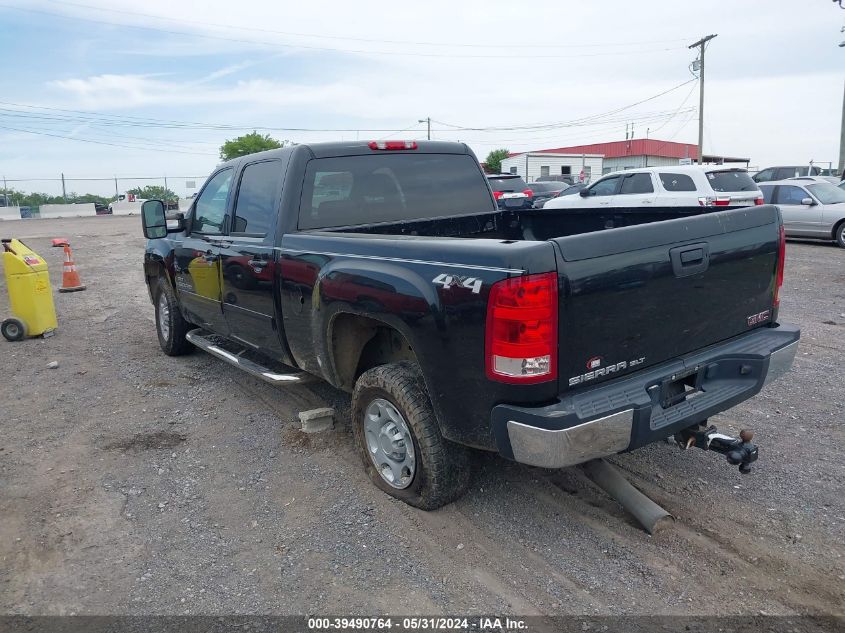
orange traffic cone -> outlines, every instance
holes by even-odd
[[[72,258],[72,252],[69,244],[65,241],[63,244],[65,256],[63,267],[62,285],[59,289],[59,292],[69,292],[85,290],[86,286],[82,284],[77,268]]]

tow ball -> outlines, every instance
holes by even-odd
[[[728,463],[732,465],[738,465],[740,474],[748,474],[751,470],[751,464],[758,459],[758,447],[751,443],[753,432],[746,430],[741,431],[738,438],[723,434],[718,432],[715,426],[699,425],[685,429],[674,435],[674,439],[681,448],[685,450],[693,446],[705,450],[714,451],[725,455]]]

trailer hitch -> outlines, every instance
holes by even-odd
[[[685,450],[693,446],[705,450],[714,451],[725,455],[728,463],[732,465],[738,465],[740,473],[745,474],[751,472],[751,464],[758,459],[758,447],[751,443],[753,432],[746,430],[742,430],[738,438],[723,434],[718,432],[715,426],[698,425],[684,429],[674,435],[674,439],[681,448]]]

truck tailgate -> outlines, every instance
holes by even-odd
[[[594,384],[647,367],[768,324],[775,316],[772,312],[779,242],[780,213],[772,204],[552,239],[560,254],[559,377],[561,391]]]

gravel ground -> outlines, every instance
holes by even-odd
[[[60,283],[61,252],[49,249],[49,237],[69,236],[87,292],[55,295],[60,325],[55,337],[12,344],[0,341],[4,368],[0,451],[0,612],[19,614],[253,614],[514,613],[522,615],[603,614],[845,614],[845,526],[842,338],[845,333],[845,251],[827,244],[790,241],[780,320],[799,324],[804,332],[794,370],[755,398],[712,420],[723,430],[755,429],[762,456],[752,475],[742,476],[719,456],[658,444],[612,459],[633,482],[678,517],[674,525],[651,538],[577,469],[547,472],[481,454],[470,492],[460,501],[433,513],[421,512],[389,498],[368,483],[352,445],[348,396],[321,383],[278,391],[202,353],[168,359],[159,350],[141,268],[143,245],[138,218],[100,217],[87,219],[3,222],[2,232],[20,237],[49,260],[54,284]],[[340,422],[332,432],[307,437],[298,430],[297,411],[322,406],[336,406]],[[9,314],[5,285],[0,279],[0,316]]]

